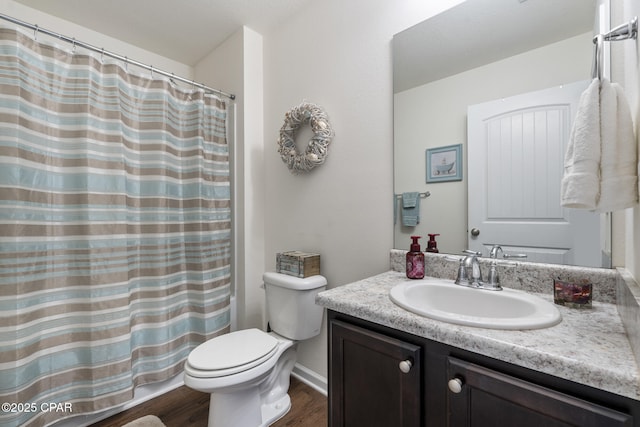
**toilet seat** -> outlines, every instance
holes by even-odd
[[[185,368],[191,376],[203,378],[210,378],[231,375],[248,370],[265,362],[276,352],[279,341],[274,337],[258,329],[253,328],[234,332],[216,337],[201,344],[189,354]]]

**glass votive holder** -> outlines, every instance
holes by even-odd
[[[592,308],[592,284],[587,280],[583,280],[579,282],[575,282],[565,281],[558,278],[554,280],[554,303],[556,304],[574,308]]]

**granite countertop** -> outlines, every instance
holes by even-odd
[[[640,374],[627,336],[615,304],[593,301],[593,309],[574,309],[558,306],[563,319],[559,325],[544,329],[517,331],[499,330],[462,326],[434,320],[414,314],[395,305],[389,298],[389,291],[394,285],[407,280],[405,274],[397,271],[389,271],[372,277],[322,292],[316,297],[316,303],[332,310],[500,360],[635,399],[640,401]],[[553,301],[551,294],[536,294],[549,301]]]

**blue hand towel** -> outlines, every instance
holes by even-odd
[[[417,192],[406,192],[402,194],[402,226],[415,227],[420,221],[420,201],[419,203],[420,194]]]

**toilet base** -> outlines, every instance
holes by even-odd
[[[285,394],[273,402],[261,404],[260,393],[256,389],[230,393],[215,393],[211,395],[210,401],[208,427],[227,426],[246,426],[267,427],[287,414],[291,407],[291,401],[289,395]]]
[[[286,394],[277,401],[270,404],[263,404],[261,409],[262,415],[262,419],[264,423],[259,426],[261,427],[266,427],[283,417],[288,413],[291,407],[291,402],[290,398],[288,394]]]

